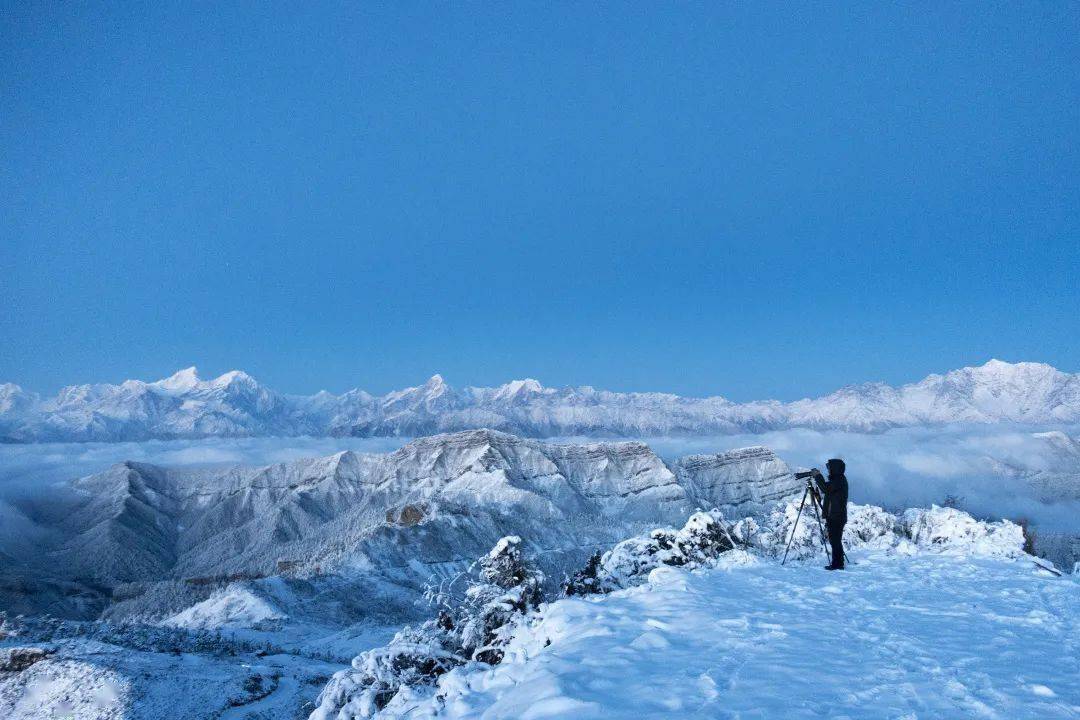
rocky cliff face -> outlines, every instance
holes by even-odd
[[[691,455],[675,461],[674,468],[679,483],[701,508],[757,509],[800,492],[803,486],[794,477],[787,465],[770,450],[763,447],[751,447],[714,455]]]

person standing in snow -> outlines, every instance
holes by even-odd
[[[827,461],[828,480],[815,468],[814,479],[823,496],[822,507],[828,533],[832,557],[831,564],[825,569],[836,570],[844,569],[844,553],[842,541],[843,531],[847,521],[848,483],[845,474],[846,467],[843,460],[834,458]]]

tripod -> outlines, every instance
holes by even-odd
[[[783,556],[782,565],[786,562],[786,559],[795,535],[802,512],[808,496],[810,497],[812,506],[819,530],[822,546],[827,558],[831,558],[829,545],[822,519],[821,502],[817,490],[813,487],[811,478],[807,478],[804,493],[801,500],[795,522]]]

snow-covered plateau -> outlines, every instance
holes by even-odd
[[[254,467],[169,467],[128,461],[0,508],[0,716],[15,718],[352,718],[773,717],[1075,717],[1080,710],[1080,593],[1076,577],[1024,552],[1031,540],[1016,523],[983,521],[950,506],[894,512],[852,503],[846,539],[852,564],[842,573],[826,573],[819,529],[808,514],[795,523],[801,486],[784,460],[763,446],[663,459],[641,442],[557,444],[478,429],[422,438],[384,455],[350,452]],[[779,565],[788,538],[791,558]]]
[[[75,441],[113,441],[182,438],[268,436],[415,436],[487,427],[529,437],[585,436],[635,437],[732,434],[790,428],[838,429],[865,432],[897,427],[936,426],[952,423],[1015,423],[1056,425],[1080,422],[1080,377],[1040,363],[1009,363],[992,360],[981,366],[963,368],[898,387],[875,383],[847,387],[822,397],[791,402],[763,401],[736,403],[721,397],[691,398],[661,393],[618,393],[585,387],[546,388],[533,379],[516,380],[496,388],[466,387],[456,391],[437,374],[424,384],[378,396],[354,389],[338,396],[324,391],[311,396],[285,395],[266,388],[244,372],[234,371],[203,381],[192,367],[155,382],[128,380],[120,384],[91,384],[66,387],[54,397],[44,399],[13,384],[0,384],[0,439],[7,442]]]

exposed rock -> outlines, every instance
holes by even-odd
[[[50,652],[45,649],[37,647],[11,647],[7,648],[0,648],[0,672],[19,672],[48,657]]]

